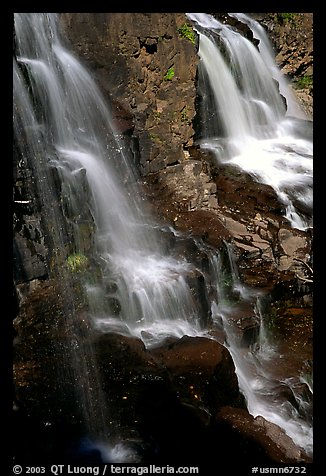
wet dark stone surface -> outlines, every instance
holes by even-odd
[[[78,448],[86,432],[76,393],[73,362],[75,337],[87,347],[91,341],[101,372],[101,385],[110,408],[114,409],[114,427],[108,426],[114,437],[120,434],[130,445],[134,445],[144,462],[212,463],[213,471],[217,473],[230,456],[245,462],[263,463],[305,461],[305,457],[286,456],[286,448],[279,448],[246,411],[238,389],[232,359],[224,347],[208,339],[173,339],[152,350],[146,350],[140,340],[117,335],[96,336],[90,329],[84,303],[68,304],[61,287],[47,279],[46,263],[48,250],[43,247],[43,233],[36,204],[27,204],[15,204],[16,232],[19,236],[15,270],[16,285],[24,285],[25,281],[40,279],[40,288],[24,293],[25,303],[17,299],[14,346],[14,371],[15,405],[13,424],[15,429],[14,449],[16,462],[97,461],[101,458],[96,450],[80,454]],[[92,17],[92,30],[88,27],[85,14],[79,14],[77,30],[73,30],[71,14],[64,14],[71,37],[87,63],[95,68],[99,83],[110,97],[112,83],[119,101],[111,101],[114,120],[119,133],[129,136],[133,134],[142,158],[140,165],[149,189],[144,195],[150,199],[152,209],[163,222],[221,249],[225,240],[236,244],[239,254],[240,273],[245,282],[271,292],[270,316],[283,356],[276,372],[278,379],[288,375],[297,376],[304,366],[309,374],[312,355],[312,286],[300,287],[293,269],[278,270],[278,261],[283,252],[278,230],[287,226],[282,216],[283,209],[270,187],[258,184],[250,177],[235,169],[218,167],[204,154],[191,144],[194,132],[190,124],[184,124],[179,114],[186,101],[189,106],[189,122],[194,117],[196,56],[192,45],[184,43],[180,52],[174,22],[181,24],[184,19],[183,15],[175,20],[167,14],[157,27],[153,41],[148,36],[149,18],[143,13],[140,26],[123,17],[114,23],[116,30],[106,31],[96,15]],[[162,171],[186,163],[184,149],[197,164],[189,177],[187,194],[179,195],[181,182],[162,181]],[[114,66],[107,51],[120,45],[106,43],[107,37],[121,31],[125,20],[131,30],[135,27],[142,31],[141,39],[115,36],[125,49],[117,58],[112,76],[104,70]],[[33,182],[29,171],[21,172],[16,168],[15,196],[18,201],[33,198]],[[174,247],[176,255],[190,257],[202,265],[206,258],[186,239],[180,244],[172,235],[167,248]],[[265,241],[267,234],[272,253],[267,259],[255,246],[245,251],[241,246],[256,243],[253,237],[261,220],[269,225],[263,228]],[[180,86],[161,82],[167,66],[174,53],[180,61]],[[242,225],[249,225],[248,240],[235,239],[235,229],[227,225],[226,218],[231,218]],[[201,196],[193,202],[194,183],[203,189],[210,183],[211,203]],[[293,256],[305,257],[310,252],[311,238],[307,232],[303,247],[295,249]],[[244,329],[244,346],[255,340],[256,329],[249,326]],[[153,61],[157,54],[160,35],[165,45],[159,54],[167,56],[162,63]],[[136,79],[136,83],[125,73],[128,56]],[[311,129],[299,122],[296,129],[311,138]],[[193,287],[199,296],[202,292],[201,277],[196,276]],[[86,230],[86,249],[90,241],[92,222]],[[294,402],[289,388],[282,388],[285,397]],[[308,390],[304,385],[296,390],[304,396]],[[75,315],[77,324],[68,324],[67,319]],[[145,76],[150,86],[145,100]],[[183,165],[175,171],[180,177],[185,169]],[[180,94],[190,77],[186,95]],[[118,314],[119,303],[110,301]],[[29,191],[27,195],[22,187],[22,180]],[[191,68],[184,59],[191,57]],[[174,120],[174,129],[171,133],[170,125]],[[202,182],[197,180],[202,172]]]

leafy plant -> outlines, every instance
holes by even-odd
[[[295,13],[277,13],[277,18],[278,22],[282,24],[283,23],[290,21],[294,21],[295,17]]]
[[[179,27],[177,31],[182,38],[184,38],[188,39],[191,43],[195,44],[196,42],[196,36],[194,31],[192,28],[188,23],[184,23],[181,27]]]
[[[164,142],[161,137],[158,134],[152,133],[149,134],[151,140],[155,142],[163,144]]]
[[[296,86],[298,89],[302,89],[309,88],[312,86],[313,82],[313,77],[309,75],[305,75],[298,79],[297,83],[296,81]]]
[[[167,71],[163,78],[165,81],[172,80],[173,76],[174,78],[175,72],[173,67],[170,67]]]
[[[88,258],[84,255],[80,253],[76,253],[76,254],[69,255],[66,260],[68,268],[73,272],[78,272],[82,271],[86,269],[88,265]]]
[[[187,107],[185,107],[181,110],[180,114],[181,120],[181,122],[188,122],[189,118],[188,117],[188,112]]]

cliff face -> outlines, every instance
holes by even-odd
[[[311,289],[311,233],[293,229],[283,218],[283,209],[273,189],[269,186],[255,182],[252,177],[238,170],[216,165],[211,158],[195,145],[195,125],[199,115],[196,109],[197,67],[199,61],[197,39],[193,42],[182,34],[183,28],[189,21],[183,13],[61,14],[66,31],[73,46],[92,71],[111,102],[120,130],[133,137],[140,174],[142,178],[143,191],[157,218],[172,224],[175,228],[203,238],[209,243],[221,248],[224,240],[231,242],[236,252],[241,280],[251,286],[268,289],[271,297],[270,315],[277,315],[278,329],[274,329],[279,339],[292,349],[292,364],[298,369],[310,353],[312,344]],[[253,13],[253,17],[263,25],[272,42],[277,63],[288,79],[309,117],[312,113],[313,86],[313,17],[311,13],[280,14],[276,13]],[[225,14],[213,14],[221,20],[238,28],[257,45],[248,27]],[[297,319],[289,321],[290,310],[298,305]]]
[[[248,174],[213,163],[210,156],[199,149],[194,143],[196,115],[196,76],[198,61],[198,41],[184,13],[61,13],[62,26],[69,39],[72,48],[89,69],[109,101],[118,131],[130,140],[144,193],[157,218],[177,228],[203,238],[209,243],[221,248],[224,239],[233,243],[237,256],[240,275],[246,284],[272,289],[278,282],[287,295],[289,289],[298,299],[310,302],[310,266],[312,238],[310,234],[294,229],[283,219],[281,206],[271,186],[256,183]],[[47,277],[46,263],[50,260],[51,253],[47,248],[34,190],[33,180],[23,178],[33,175],[27,166],[17,161],[15,165],[16,180],[15,185],[15,223],[16,249],[15,256],[17,283]],[[263,24],[271,36],[279,64],[293,81],[312,76],[312,14],[257,14],[252,15]],[[312,105],[312,87],[303,89],[309,109]],[[235,22],[224,14],[215,14],[223,21]],[[92,222],[84,233],[91,235]],[[244,34],[253,40],[248,27]]]
[[[313,13],[262,13],[264,14],[252,14],[264,27],[274,47],[276,61],[282,72],[290,81],[296,94],[306,113],[311,119],[313,112]]]
[[[185,158],[185,151],[192,144],[194,132],[192,122],[195,112],[196,86],[195,82],[197,61],[195,43],[184,37],[182,31],[188,19],[181,13],[121,13],[80,13],[74,14],[64,13],[62,17],[67,34],[77,52],[96,77],[101,88],[111,100],[113,114],[116,118],[116,125],[121,132],[128,129],[137,139],[139,147],[140,172],[143,176],[164,168],[169,165],[182,162]]]
[[[129,138],[137,169],[147,185],[148,197],[160,217],[186,229],[196,229],[198,233],[208,235],[214,244],[220,244],[220,237],[229,236],[229,230],[225,229],[225,216],[215,216],[222,211],[218,203],[232,208],[228,192],[229,203],[225,202],[225,183],[229,188],[230,178],[222,180],[223,171],[213,169],[208,158],[194,146],[196,114],[196,86],[198,58],[196,33],[184,26],[190,23],[184,13],[61,13],[63,27],[76,53],[91,71],[110,103],[117,130]],[[313,30],[313,18],[311,13],[286,14],[268,13],[253,13],[254,17],[264,26],[273,43],[277,62],[291,82],[308,115],[312,116]],[[40,219],[38,215],[32,173],[28,165],[16,162],[14,163],[15,185],[15,224],[17,252],[15,260],[18,280],[28,280],[46,275],[47,252]],[[242,191],[234,208],[249,201],[243,195],[245,187],[241,187]],[[213,219],[197,215],[203,211],[214,211]],[[222,21],[235,22],[224,14],[216,14]],[[262,196],[258,190],[255,201],[261,203]],[[267,196],[273,197],[273,191],[267,190]],[[238,21],[236,27],[245,28]],[[258,213],[265,207],[259,205]],[[270,208],[275,209],[271,199]],[[243,215],[248,215],[248,206]],[[253,210],[253,218],[258,210]]]
[[[266,310],[267,318],[273,318],[273,330],[282,350],[283,358],[279,365],[279,375],[297,375],[312,357],[312,328],[310,264],[312,240],[310,233],[292,229],[282,215],[283,210],[272,188],[255,182],[250,176],[237,170],[213,164],[210,156],[202,152],[195,144],[196,96],[198,55],[196,38],[186,26],[189,22],[184,13],[60,13],[63,27],[75,52],[89,69],[110,103],[117,130],[130,141],[144,194],[157,218],[222,249],[224,241],[231,242],[235,249],[241,279],[250,286],[259,287],[270,293],[270,308]],[[32,399],[32,414],[38,424],[40,408],[39,394],[52,390],[56,401],[56,382],[49,369],[58,365],[49,349],[53,341],[65,331],[52,326],[61,321],[65,310],[57,298],[61,291],[50,281],[46,282],[49,257],[31,172],[27,165],[16,161],[15,165],[15,191],[16,281],[19,297],[18,316],[15,321],[17,353],[15,375],[18,403],[29,416]],[[242,429],[239,436],[232,436],[234,422],[246,421],[249,416],[242,407],[234,381],[234,370],[225,350],[216,345],[215,354],[221,353],[226,370],[217,382],[221,389],[227,382],[238,398],[231,402],[242,414],[242,421],[232,407],[214,416],[215,402],[209,407],[216,421],[209,423],[197,394],[192,396],[193,382],[186,380],[193,373],[184,372],[188,394],[170,360],[171,351],[176,352],[175,363],[179,363],[178,348],[182,344],[173,342],[150,355],[142,349],[140,341],[121,343],[117,336],[111,336],[110,348],[104,341],[98,342],[98,350],[108,383],[108,388],[121,388],[121,379],[124,383],[119,410],[124,418],[129,418],[125,428],[132,428],[131,419],[137,420],[141,406],[146,433],[154,415],[160,415],[167,408],[159,400],[158,409],[143,408],[143,402],[151,394],[150,402],[158,399],[162,387],[143,387],[143,369],[158,367],[148,372],[148,382],[156,382],[159,376],[163,383],[164,396],[168,395],[176,416],[183,409],[180,427],[189,420],[200,430],[197,435],[184,429],[180,439],[177,432],[172,443],[183,439],[186,455],[193,437],[193,450],[203,434],[203,448],[212,437],[229,434],[230,445],[238,448],[238,440],[248,441],[248,434]],[[312,77],[312,13],[296,14],[297,23],[272,14],[253,14],[266,27],[274,45],[277,61],[289,78],[300,85],[299,78]],[[179,423],[169,419],[160,421],[163,436],[154,435],[164,445]],[[308,113],[312,112],[312,82],[297,90]],[[131,364],[115,376],[114,369],[106,363],[116,358],[115,368],[120,369],[122,344],[135,347],[122,355]],[[239,315],[241,333],[256,328],[255,315]],[[134,369],[133,353],[138,353],[141,363],[139,367],[139,395],[130,376]],[[252,451],[254,456],[271,445],[269,437],[266,443],[254,445]],[[189,342],[189,366],[198,366],[192,351],[195,342]],[[268,456],[267,461],[299,461],[298,456],[288,459],[278,456]],[[211,372],[212,378],[208,391],[215,395],[215,366]],[[204,347],[202,353],[211,354],[210,341],[195,343]],[[124,407],[126,394],[134,406],[132,414]],[[179,387],[171,396],[171,381],[175,390],[176,381],[185,395],[180,403]],[[82,309],[78,308],[80,327],[87,322]],[[256,431],[257,422],[246,422],[246,430]],[[68,420],[73,410],[61,402]],[[102,351],[108,352],[109,347],[113,355],[102,359]],[[171,373],[161,376],[162,366]],[[230,405],[229,394],[222,405]],[[52,417],[45,412],[44,421]],[[26,440],[30,435],[26,424]]]
[[[78,53],[91,68],[104,92],[112,98],[113,103],[118,102],[133,119],[135,134],[139,137],[142,161],[141,166],[144,175],[162,168],[167,164],[182,161],[184,157],[182,150],[192,144],[193,135],[192,122],[195,113],[196,81],[196,69],[198,62],[196,42],[192,42],[184,33],[183,26],[190,23],[183,13],[92,13],[66,13],[61,15],[66,27],[66,33]],[[290,81],[307,114],[312,116],[313,80],[313,13],[255,13],[251,15],[263,25],[273,45],[276,61],[282,72]],[[214,14],[230,24],[235,23],[237,28],[244,31],[247,27],[224,14]],[[159,150],[164,145],[167,157],[163,157]],[[252,34],[247,32],[248,37],[253,41]],[[116,114],[121,117],[116,107]]]

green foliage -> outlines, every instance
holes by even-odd
[[[196,42],[196,36],[194,31],[191,26],[187,22],[180,27],[177,30],[179,34],[182,38],[184,38],[188,39],[191,43],[195,44]]]
[[[175,72],[173,67],[170,67],[167,71],[163,78],[165,81],[172,80],[173,76],[174,78]]]
[[[187,107],[185,107],[181,110],[180,114],[181,122],[188,122],[189,120]]]
[[[155,142],[163,144],[164,142],[161,137],[158,134],[152,133],[149,134],[151,140]]]
[[[154,111],[153,114],[154,119],[157,121],[159,121],[161,118],[161,113],[157,111]]]
[[[305,75],[303,76],[297,80],[296,85],[296,86],[298,89],[302,89],[311,88],[313,84],[313,76],[309,75]]]
[[[80,253],[76,253],[76,254],[69,255],[66,260],[68,268],[73,272],[78,272],[82,271],[86,269],[88,265],[88,258],[84,255]]]
[[[293,22],[295,19],[295,13],[277,13],[276,17],[278,22],[281,24],[282,24],[289,21]]]

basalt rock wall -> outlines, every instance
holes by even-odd
[[[215,166],[210,157],[194,145],[196,112],[196,79],[198,60],[198,41],[185,14],[181,13],[61,13],[62,27],[70,43],[67,47],[74,51],[90,71],[110,104],[117,131],[130,141],[143,190],[157,218],[203,239],[218,248],[223,247],[223,241],[231,242],[235,250],[241,279],[247,284],[267,289],[277,301],[285,298],[303,309],[303,320],[310,316],[312,280],[312,238],[310,233],[293,229],[283,217],[282,206],[271,186],[256,183],[249,175],[229,167]],[[14,265],[16,283],[46,278],[51,256],[40,214],[35,182],[31,168],[18,157],[15,163],[15,242]],[[284,72],[291,70],[293,79],[312,74],[312,13],[286,15],[271,14],[253,14],[265,27],[272,36],[275,52]],[[86,241],[90,243],[92,223],[90,219],[90,226],[85,225]],[[67,236],[66,254],[70,254],[68,229]],[[222,21],[235,21],[223,15]],[[252,39],[248,29],[242,33]],[[291,45],[292,55],[285,56]]]
[[[118,130],[122,132],[129,132],[137,138],[139,167],[142,175],[161,170],[170,165],[182,162],[185,158],[185,151],[193,142],[194,131],[192,125],[195,109],[196,86],[195,81],[198,58],[196,54],[196,43],[183,36],[182,30],[188,22],[184,13],[64,13],[62,17],[67,35],[76,51],[95,76],[102,90],[111,101],[112,111]]]
[[[181,13],[61,13],[63,31],[68,37],[72,48],[91,72],[110,104],[117,130],[130,140],[135,164],[144,185],[144,192],[152,205],[156,216],[196,235],[203,236],[213,245],[220,246],[223,238],[234,242],[241,260],[247,258],[241,271],[250,284],[263,284],[280,280],[279,274],[293,268],[293,258],[306,260],[310,245],[310,237],[305,237],[305,243],[300,242],[291,258],[280,241],[284,234],[277,231],[284,226],[289,234],[298,235],[282,219],[282,209],[273,190],[269,187],[255,183],[248,175],[217,166],[194,144],[196,116],[196,86],[198,58],[198,41],[185,14]],[[46,262],[50,259],[37,209],[34,214],[31,196],[35,196],[31,170],[18,159],[15,163],[15,196],[16,270],[20,281],[46,276]],[[277,57],[285,73],[291,69],[293,79],[312,74],[312,14],[294,14],[295,18],[282,17],[272,14],[253,14],[265,27],[272,36]],[[264,263],[265,280],[259,271],[259,282],[252,281],[257,263]],[[310,97],[308,109],[312,107],[312,87],[303,94]],[[286,57],[290,43],[296,52]],[[188,37],[185,37],[185,25],[189,25]],[[248,257],[255,260],[248,264]],[[248,30],[245,35],[250,38]],[[21,180],[25,174],[27,179]]]
[[[272,43],[275,53],[275,59],[282,72],[289,80],[303,108],[308,116],[312,119],[313,111],[313,47],[314,43],[313,32],[313,13],[259,13],[253,15],[264,27]]]
[[[132,139],[135,162],[138,168],[144,193],[156,217],[221,249],[226,240],[234,247],[240,277],[245,284],[265,290],[271,299],[270,315],[274,316],[279,340],[291,346],[293,359],[298,363],[310,356],[312,341],[312,232],[293,229],[284,217],[284,209],[271,186],[256,183],[251,176],[230,167],[217,166],[210,156],[198,148],[195,140],[199,114],[196,110],[198,51],[198,40],[195,33],[194,42],[183,36],[182,31],[186,24],[192,26],[184,13],[117,13],[75,14],[63,13],[61,17],[72,46],[89,68],[110,101],[118,130]],[[312,112],[313,34],[312,13],[285,14],[271,13],[253,13],[253,17],[263,25],[271,39],[277,63],[293,86],[309,118]],[[257,42],[248,27],[225,14],[213,14],[221,20],[241,30],[243,34],[257,46]],[[297,319],[287,319],[294,311]]]
[[[117,131],[129,139],[144,192],[158,218],[205,240],[220,249],[225,241],[231,242],[235,249],[241,277],[247,284],[269,290],[275,306],[271,305],[278,338],[292,352],[296,371],[311,357],[312,334],[311,303],[311,235],[305,232],[292,229],[282,217],[282,209],[271,187],[255,183],[252,178],[235,170],[213,167],[209,156],[203,153],[194,145],[196,108],[197,40],[184,37],[182,32],[188,18],[181,13],[61,13],[62,24],[74,50],[91,72],[110,104]],[[52,352],[46,361],[44,357],[53,339],[51,334],[41,350],[36,335],[47,336],[42,326],[54,326],[54,311],[61,320],[63,311],[54,309],[51,302],[58,294],[41,279],[47,277],[47,261],[49,256],[42,226],[39,207],[35,206],[35,187],[28,167],[17,160],[15,164],[16,216],[16,262],[18,289],[26,300],[20,300],[20,311],[15,323],[16,339],[16,357],[15,380],[17,399],[22,411],[38,419],[40,402],[31,408],[29,398],[39,398],[40,391],[30,392],[32,382],[48,385],[44,378],[52,367]],[[197,388],[189,380],[188,369],[178,369],[178,351],[186,356],[185,342],[167,344],[155,352],[145,352],[140,341],[134,344],[139,347],[140,375],[148,368],[150,395],[158,395],[163,387],[176,415],[180,408],[179,393],[183,394],[184,421],[191,415],[201,435],[206,434],[205,444],[212,436],[230,434],[225,447],[235,439],[234,424],[239,430],[239,440],[247,442],[250,428],[249,441],[256,441],[250,450],[255,456],[262,448],[270,448],[270,439],[261,444],[261,424],[251,418],[241,404],[238,388],[234,384],[235,375],[228,353],[216,344],[216,354],[223,356],[223,371],[218,374],[210,368],[208,392],[194,393]],[[121,395],[119,411],[125,417],[124,403],[132,401],[134,411],[137,416],[144,397],[129,379],[129,370],[117,376],[117,381],[105,372],[107,360],[103,358],[100,341],[97,349],[109,386],[125,383],[126,394]],[[236,397],[230,398],[231,392],[216,405],[209,392],[216,394],[216,384],[223,388],[227,382]],[[119,337],[111,337],[112,355],[121,360]],[[301,456],[294,454],[289,458],[268,455],[267,461],[300,461]],[[186,341],[190,348],[211,348],[212,342]],[[163,436],[169,433],[172,419],[160,422]],[[145,408],[144,419],[150,421],[155,410]],[[188,359],[191,371],[197,364],[192,353]],[[185,431],[181,436],[187,444],[193,436]],[[154,388],[150,386],[159,376],[163,384]],[[23,291],[24,280],[31,283],[27,295]],[[33,303],[49,306],[49,310],[38,307],[34,313]],[[31,333],[28,327],[26,309],[30,310]],[[302,41],[300,48],[304,49],[309,44]],[[29,421],[25,431],[28,438],[30,425]],[[170,451],[169,447],[162,450],[163,456]],[[279,51],[286,62],[284,49]],[[304,71],[298,67],[294,75]],[[245,431],[241,426],[245,420]]]

